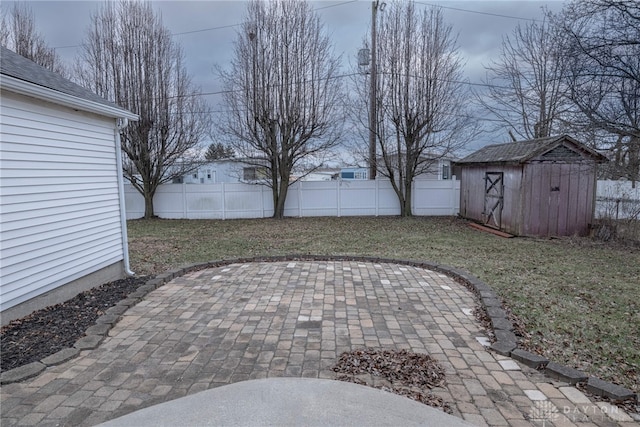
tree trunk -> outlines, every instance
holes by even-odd
[[[144,196],[145,204],[145,210],[144,219],[150,219],[155,218],[153,202],[154,192],[148,191],[147,191],[142,195]]]
[[[285,203],[288,190],[288,182],[281,180],[278,185],[277,189],[274,186],[274,193],[277,191],[277,194],[274,200],[274,211],[273,218],[278,219],[283,219],[284,215]]]
[[[403,204],[403,208],[401,211],[403,217],[409,217],[413,216],[412,211],[412,184],[413,183],[409,182],[405,184],[405,190]]]
[[[403,179],[399,178],[402,182],[398,183],[393,177],[390,180],[393,189],[398,199],[400,208],[400,216],[403,217],[412,216],[411,205],[411,183],[409,183],[407,191],[407,186]]]
[[[412,196],[412,187],[411,182],[408,183],[404,182],[397,187],[394,186],[400,205],[400,217],[412,217],[412,206],[411,202]]]

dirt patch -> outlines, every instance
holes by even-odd
[[[1,367],[2,372],[33,362],[38,361],[63,349],[71,347],[80,338],[84,336],[87,328],[95,324],[96,319],[147,281],[149,277],[134,277],[111,282],[84,292],[65,302],[37,311],[26,317],[15,320],[0,329]]]

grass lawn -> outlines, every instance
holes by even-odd
[[[471,229],[465,221],[455,218],[344,217],[340,218],[292,218],[278,221],[269,219],[251,220],[136,220],[128,222],[132,268],[138,274],[155,274],[189,263],[248,256],[298,254],[375,256],[400,259],[427,260],[464,269],[489,284],[524,323],[531,336],[531,345],[556,362],[567,364],[640,392],[640,249],[600,243],[587,238],[547,239],[520,238],[506,239]]]

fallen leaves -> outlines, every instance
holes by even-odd
[[[452,412],[449,404],[440,397],[434,394],[431,390],[445,385],[445,369],[438,364],[436,360],[425,354],[414,353],[403,349],[399,351],[389,350],[379,350],[368,348],[343,353],[332,369],[339,374],[336,379],[368,386],[404,396],[427,405],[438,408],[448,413]]]

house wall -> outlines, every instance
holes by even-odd
[[[60,302],[90,287],[122,277],[123,248],[114,139],[115,120],[84,113],[2,90],[2,113],[0,117],[0,149],[1,193],[0,232],[1,242],[0,257],[2,264],[0,282],[2,319],[3,323],[20,311],[19,307],[40,296],[48,295],[47,304]],[[98,283],[82,283],[82,278],[90,275],[100,278]],[[75,287],[59,293],[60,288],[73,282]]]
[[[423,173],[415,177],[416,180],[441,180],[452,179],[453,175],[453,169],[452,171],[451,161],[447,159],[440,159],[435,163],[431,164],[427,170]],[[444,172],[446,167],[446,173]]]
[[[188,174],[183,175],[182,179],[182,183],[189,184],[204,184],[227,183],[233,183],[242,182],[243,178],[243,168],[252,166],[241,162],[230,160],[216,160],[204,164]]]
[[[589,234],[589,227],[593,220],[596,182],[595,164],[591,162],[534,162],[527,165],[525,169],[525,183],[522,208],[524,217],[522,234],[534,236],[568,236],[576,234],[585,235]]]

